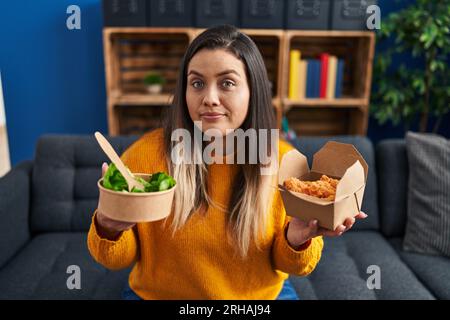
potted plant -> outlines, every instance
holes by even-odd
[[[144,83],[146,86],[148,92],[152,94],[157,94],[161,93],[163,85],[165,82],[164,78],[159,73],[153,72],[151,72],[146,75],[144,79]]]
[[[449,62],[450,50],[450,0],[435,1],[417,0],[413,4],[399,12],[390,14],[382,23],[381,29],[377,35],[377,42],[387,49],[380,50],[376,58],[374,68],[374,87],[371,111],[380,124],[390,120],[395,126],[402,121],[405,125],[405,131],[418,120],[420,133],[428,131],[429,119],[433,116],[436,120],[432,131],[437,132],[444,116],[450,112],[450,66]],[[403,61],[416,62],[406,65]],[[406,53],[411,53],[411,59],[408,57]]]

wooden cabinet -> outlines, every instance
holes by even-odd
[[[292,128],[301,135],[366,134],[367,127],[374,45],[374,34],[370,32],[346,31],[309,31],[240,29],[254,40],[262,54],[266,65],[269,79],[272,85],[273,104],[279,127],[285,113]],[[138,134],[159,126],[161,113],[171,102],[181,59],[190,42],[203,30],[195,28],[111,27],[103,30],[106,79],[108,127],[110,135],[127,134]],[[292,48],[301,49],[305,57],[312,57],[322,52],[329,52],[345,60],[346,68],[344,79],[344,94],[342,98],[329,100],[321,99],[305,99],[298,101],[288,100],[289,62],[289,52]],[[147,93],[143,81],[145,75],[149,70],[160,72],[166,79],[163,92],[157,95]]]

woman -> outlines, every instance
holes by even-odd
[[[352,227],[355,219],[349,219],[333,232],[318,227],[317,221],[306,222],[287,217],[273,176],[260,174],[266,166],[260,159],[255,163],[237,163],[175,162],[172,157],[175,146],[172,134],[179,128],[193,135],[213,130],[220,134],[224,141],[227,160],[238,152],[244,152],[247,161],[254,144],[247,140],[243,148],[230,147],[226,142],[230,131],[276,129],[272,108],[269,83],[261,54],[251,39],[232,26],[219,26],[207,30],[192,41],[183,58],[173,104],[169,109],[164,128],[146,134],[122,154],[122,159],[132,172],[169,172],[177,182],[172,213],[166,220],[147,223],[127,223],[111,220],[96,210],[88,237],[88,245],[93,258],[109,269],[121,269],[135,263],[129,278],[130,289],[126,292],[127,298],[158,299],[257,299],[296,298],[295,292],[286,280],[289,274],[306,275],[313,271],[320,259],[323,246],[322,236],[338,236]],[[208,143],[193,142],[184,154],[195,158]],[[281,140],[275,155],[280,157],[293,147]],[[271,139],[262,140],[258,137],[257,146],[272,150]],[[362,212],[357,218],[366,216]]]

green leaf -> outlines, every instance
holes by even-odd
[[[133,187],[131,191],[131,192],[138,193],[143,193],[146,191],[136,188],[137,187]]]
[[[125,179],[120,173],[116,167],[112,162],[108,167],[108,169],[103,178],[103,185],[105,188],[117,191],[127,190],[128,186]]]
[[[167,190],[175,186],[175,180],[170,176],[162,172],[159,172],[152,175],[150,181],[146,181],[140,177],[136,177],[136,180],[140,182],[144,185],[144,190],[133,187],[132,192],[140,193],[147,192],[156,192],[160,191]],[[112,162],[109,166],[107,171],[104,176],[102,185],[106,188],[111,190],[128,192],[128,185],[125,179],[113,163]]]
[[[414,89],[418,90],[419,92],[423,94],[425,90],[425,83],[423,78],[415,78],[412,84]]]
[[[169,189],[170,187],[170,181],[168,179],[164,179],[163,182],[162,180],[159,186],[159,191],[163,191]]]

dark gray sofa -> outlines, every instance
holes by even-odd
[[[12,169],[7,175],[0,179],[0,299],[120,299],[120,294],[126,283],[129,270],[109,271],[94,262],[87,249],[86,235],[97,201],[98,193],[96,182],[100,175],[100,164],[107,160],[92,136],[43,136],[38,142],[34,161],[23,162]],[[450,259],[402,252],[401,243],[405,228],[408,167],[404,142],[399,140],[384,141],[378,145],[375,152],[369,140],[361,137],[334,137],[335,140],[354,144],[364,156],[370,167],[363,208],[369,217],[355,225],[353,229],[338,238],[326,239],[322,259],[314,272],[305,278],[290,276],[301,299],[450,299]],[[310,158],[325,143],[326,139],[304,137],[293,144]],[[69,276],[66,269],[71,265],[79,265],[81,273],[81,289],[68,290],[66,282]],[[367,273],[368,266],[378,265],[381,274],[380,289],[369,289],[366,282],[372,273]],[[117,152],[123,152],[137,137],[132,136],[109,138]]]

